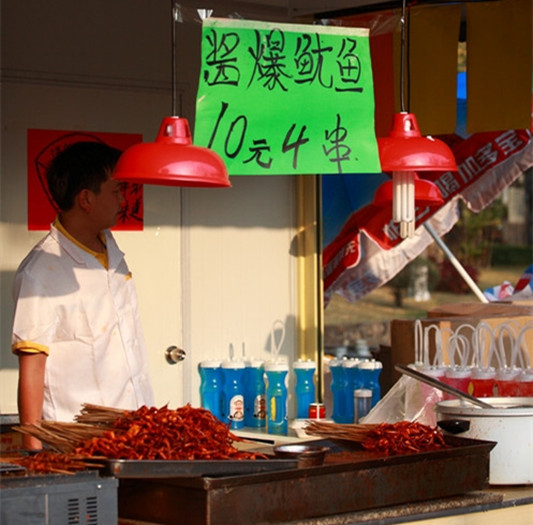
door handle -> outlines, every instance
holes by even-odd
[[[175,364],[184,360],[186,356],[186,352],[182,349],[175,346],[169,346],[165,352],[165,358],[169,364]]]

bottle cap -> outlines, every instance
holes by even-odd
[[[448,378],[456,378],[461,379],[467,378],[471,376],[471,371],[470,367],[458,367],[450,366],[446,371],[445,376]]]
[[[522,370],[518,377],[518,381],[523,382],[533,382],[533,369],[529,368],[528,369]]]
[[[498,369],[496,373],[497,380],[498,379],[504,381],[510,381],[514,379],[519,375],[520,371],[521,370],[508,368],[506,369]]]
[[[359,362],[358,367],[358,368],[366,370],[375,370],[382,369],[383,367],[382,363],[380,361],[372,360],[366,360],[368,361],[363,361]]]
[[[288,365],[287,363],[279,362],[274,362],[270,361],[264,364],[265,371],[278,372],[284,371],[288,371]]]
[[[357,358],[353,358],[351,359],[347,359],[342,362],[342,366],[346,368],[350,368],[357,367],[361,361]]]
[[[473,368],[472,371],[472,378],[475,379],[492,379],[496,377],[496,372],[494,367],[489,367],[487,368]]]
[[[329,361],[329,367],[342,367],[344,362],[345,360],[346,362],[346,357],[342,357],[344,358],[334,358]]]
[[[221,361],[219,360],[205,360],[200,362],[200,366],[203,368],[219,368],[221,365]]]
[[[240,369],[245,368],[245,364],[244,361],[239,361],[237,360],[233,361],[229,360],[231,361],[224,361],[221,363],[221,367],[225,369]]]
[[[300,360],[299,358],[299,360],[293,363],[293,368],[296,369],[307,369],[305,370],[315,369],[316,365],[314,361],[310,360]]]

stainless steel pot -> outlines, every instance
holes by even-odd
[[[493,441],[497,443],[490,453],[490,468],[489,483],[495,485],[533,484],[533,398],[504,397],[506,398],[487,398],[486,401],[491,404],[494,408],[484,408],[457,400],[442,401],[436,405],[437,418],[438,424],[443,430],[469,438],[483,440]]]

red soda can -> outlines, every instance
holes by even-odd
[[[309,418],[312,419],[325,419],[326,415],[326,411],[325,406],[323,403],[310,403],[309,406]]]

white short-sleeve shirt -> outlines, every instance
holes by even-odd
[[[144,405],[152,406],[154,402],[149,376],[146,347],[140,320],[136,290],[123,254],[109,231],[105,231],[109,269],[104,268],[95,257],[75,244],[52,225],[50,232],[23,260],[16,273],[13,289],[15,304],[12,344],[13,352],[22,351],[33,343],[48,352],[46,363],[43,420],[71,421],[80,412],[83,402],[132,410]]]

